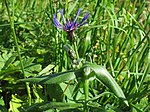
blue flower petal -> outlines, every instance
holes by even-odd
[[[64,25],[66,22],[64,16],[64,9],[60,10],[59,9],[60,14],[61,14]]]
[[[67,32],[73,31],[77,29],[77,27],[83,26],[83,25],[87,23],[86,21],[85,23],[86,18],[87,20],[89,16],[89,13],[86,13],[86,14],[80,22],[76,22],[79,15],[81,11],[80,7],[78,10],[75,18],[74,21],[69,20],[64,18],[64,10],[62,9],[63,10],[59,10],[59,12],[61,15],[63,21],[63,25],[61,25],[56,16],[56,14],[54,14],[54,18],[53,18],[55,26],[58,28],[60,28],[66,31]],[[65,21],[66,19],[67,21],[68,22]]]
[[[77,28],[78,24],[76,22],[72,22],[72,24],[70,28],[70,31],[75,30]]]
[[[77,12],[76,17],[75,17],[74,21],[75,23],[81,11],[80,7]]]
[[[88,20],[89,14],[90,13],[86,13],[86,14],[79,24],[81,27],[80,23],[81,25],[87,18]]]
[[[82,26],[88,23],[89,22],[85,22],[83,23],[78,25],[78,27]]]
[[[61,28],[62,30],[62,26],[58,20],[56,14],[54,14],[53,21],[54,19],[54,23],[57,28]]]

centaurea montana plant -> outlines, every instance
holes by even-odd
[[[101,82],[107,87],[119,98],[123,100],[126,105],[128,105],[128,103],[124,94],[122,90],[117,83],[105,68],[105,67],[92,63],[91,61],[89,62],[85,59],[79,58],[77,44],[76,46],[76,41],[72,41],[72,38],[70,41],[70,44],[66,44],[64,45],[64,49],[67,53],[67,56],[69,56],[75,66],[72,70],[67,70],[67,71],[54,74],[48,74],[50,75],[36,77],[25,79],[19,80],[21,81],[44,84],[55,84],[62,83],[68,81],[69,81],[68,85],[69,84],[71,80],[75,80],[84,85],[82,89],[83,91],[84,89],[84,94],[82,94],[86,97],[83,99],[82,97],[81,99],[75,95],[75,97],[70,96],[72,97],[67,96],[68,98],[66,101],[68,100],[75,101],[74,104],[72,104],[68,102],[62,103],[64,102],[51,102],[47,105],[50,105],[49,108],[57,108],[61,103],[61,107],[63,104],[63,108],[68,109],[73,108],[77,109],[77,108],[82,110],[80,111],[88,112],[90,109],[91,108],[89,104],[87,104],[94,100],[92,99],[99,101],[99,98],[101,97],[93,96],[88,97],[90,92],[89,89],[90,88],[89,85],[90,85],[89,81],[96,79]],[[75,19],[73,21],[69,21],[67,18],[67,23],[64,17],[64,10],[59,10],[60,13],[62,17],[63,23],[63,24],[60,23],[57,18],[56,14],[54,14],[54,23],[56,27],[61,29],[67,32],[68,34],[69,35],[73,33],[78,27],[82,26],[87,23],[86,21],[89,16],[89,13],[86,13],[82,20],[79,22],[77,22],[77,19],[81,11],[80,8],[77,12]],[[75,86],[76,89],[72,90],[75,91],[78,95],[78,93],[81,94]],[[65,90],[67,90],[65,88],[63,94],[65,94]],[[71,38],[75,37],[74,36],[73,34]]]
[[[115,81],[113,78],[104,67],[97,65],[92,63],[86,62],[86,60],[83,62],[78,63],[78,62],[83,59],[80,59],[78,54],[78,50],[76,46],[77,45],[74,45],[74,49],[68,45],[64,45],[66,49],[64,49],[68,52],[71,51],[72,53],[72,57],[75,55],[73,55],[75,50],[77,58],[72,58],[71,59],[76,61],[79,67],[75,67],[78,69],[78,68],[83,70],[83,76],[84,86],[85,102],[86,104],[89,97],[88,98],[89,92],[89,80],[91,76],[92,72],[90,71],[94,71],[95,74],[98,79],[102,82],[110,89],[120,98],[124,100],[124,101],[128,106],[128,102],[127,102],[125,97],[124,94],[119,86]],[[63,25],[58,21],[56,14],[54,14],[54,23],[56,27],[61,29],[67,32],[68,34],[68,39],[72,42],[74,38],[73,32],[79,27],[84,25],[88,22],[85,20],[87,20],[89,16],[89,13],[86,13],[82,20],[79,22],[77,22],[77,19],[81,11],[81,9],[78,9],[76,16],[73,21],[66,19],[65,20],[64,13],[64,9],[60,10],[59,11],[62,17]],[[85,103],[85,107],[87,107],[87,106]],[[75,42],[74,44],[76,44]]]
[[[81,12],[81,9],[79,8],[73,21],[68,19],[65,19],[64,14],[64,9],[60,10],[59,9],[59,13],[60,13],[62,17],[63,25],[61,24],[57,18],[57,14],[54,14],[53,20],[56,27],[61,29],[67,32],[69,40],[72,41],[73,41],[73,37],[74,39],[73,34],[74,30],[75,30],[81,26],[85,25],[87,22],[86,20],[89,18],[89,13],[86,13],[82,20],[79,22],[77,22],[77,19]]]

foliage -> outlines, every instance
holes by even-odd
[[[145,0],[143,1],[136,0],[136,1],[129,0],[125,1],[121,0],[84,0],[80,1],[66,0],[55,1],[49,0],[1,0],[0,3],[0,86],[0,110],[3,112],[11,111],[9,112],[40,111],[38,112],[45,111],[50,112],[56,111],[75,112],[86,111],[93,112],[106,111],[110,112],[114,111],[116,112],[120,111],[124,112],[128,111],[139,112],[148,112],[150,109],[149,103],[150,99],[150,71],[149,67],[150,59],[149,40],[150,34],[150,12],[150,2]],[[60,9],[64,9],[65,13],[64,15],[69,18],[74,17],[80,7],[82,11],[78,18],[80,21],[86,12],[89,12],[88,24],[77,29],[74,31],[76,42],[70,42],[67,38],[68,34],[60,29],[56,29],[53,20],[53,15]],[[60,13],[56,17],[61,21],[62,21]],[[79,55],[74,57],[75,56],[72,54]]]

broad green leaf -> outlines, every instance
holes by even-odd
[[[123,99],[123,100],[128,106],[128,103],[124,94],[122,90],[115,80],[113,78],[103,66],[101,66],[91,63],[87,63],[83,66],[85,67],[89,67],[93,70],[96,75],[97,78],[107,87],[117,96],[122,99]]]
[[[40,75],[48,73],[55,65],[50,64],[43,69],[43,70],[38,73],[38,75]]]
[[[28,59],[24,59],[23,62],[25,72],[25,76],[28,77],[33,76],[37,76],[37,73],[41,71],[42,67],[41,65],[33,62],[35,59],[36,58],[26,58]],[[16,61],[14,64],[18,67],[20,67],[21,70],[20,64],[20,61]]]
[[[74,71],[68,71],[59,73],[55,74],[52,74],[44,76],[32,77],[34,78],[20,79],[19,81],[29,82],[33,83],[48,84],[53,84],[60,83],[66,81],[72,80],[76,78]]]
[[[16,58],[16,54],[11,52],[8,53],[8,51],[4,51],[4,53],[0,54],[0,70],[5,69],[7,69],[10,65],[11,64],[13,63]]]
[[[37,112],[45,111],[49,109],[57,109],[62,110],[73,109],[81,107],[82,107],[84,106],[80,103],[70,103],[56,102],[46,102],[42,103],[36,104],[32,106],[25,110],[28,111],[37,111],[35,112],[39,111]]]
[[[14,95],[12,95],[12,98],[10,102],[10,110],[9,108],[10,111],[19,112],[19,107],[21,107],[23,102],[22,100],[18,98]]]
[[[28,71],[24,71],[24,73],[26,77],[27,78],[33,76],[33,77],[38,75],[35,73],[30,72]]]
[[[28,58],[23,60],[23,63],[24,67],[27,67],[31,65],[35,58],[31,57],[33,58]]]
[[[58,84],[48,84],[46,87],[46,89],[47,95],[54,99],[56,100],[54,101],[60,101],[63,97],[62,98],[63,91],[61,87],[60,86],[62,83]],[[67,87],[67,89],[68,89],[68,88]]]
[[[25,70],[31,72],[35,72],[33,71],[39,72],[41,69],[41,65],[39,64],[35,64],[33,63],[29,66],[25,67]]]
[[[11,74],[18,73],[20,72],[20,68],[12,65],[10,66],[8,67],[10,68],[3,70],[1,70],[0,73],[0,80],[7,80],[11,81],[14,80],[15,77],[17,77],[17,75],[13,75]],[[18,76],[19,76],[19,75],[18,74]],[[11,79],[13,80],[10,80]]]
[[[4,67],[2,68],[5,69],[8,67],[9,67],[9,65],[13,63],[15,61],[16,57],[15,55],[12,55],[5,63]]]

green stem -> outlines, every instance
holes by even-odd
[[[84,112],[88,112],[87,101],[88,101],[89,91],[89,81],[87,77],[88,74],[86,73],[84,73],[84,91],[85,97],[84,108]],[[73,43],[75,51],[77,57],[77,61],[79,58],[78,50],[77,46],[76,41]],[[87,69],[88,69],[88,68],[87,67]]]
[[[75,51],[77,58],[78,60],[79,58],[78,50],[77,45],[75,41],[74,44],[73,43]]]
[[[20,62],[21,70],[22,68],[23,77],[26,78],[25,75],[24,68],[21,56],[19,46],[18,44],[16,35],[14,27],[14,0],[13,1],[13,7],[12,20],[11,18],[10,11],[8,7],[7,0],[5,0],[5,3],[7,10],[10,22],[11,30],[12,28],[13,38],[15,42],[16,48]],[[26,86],[29,100],[29,105],[31,105],[31,97],[29,83],[26,83]]]
[[[89,100],[88,99],[89,91],[89,83],[88,79],[85,79],[84,84],[85,97],[85,101]]]
[[[85,101],[84,108],[84,112],[88,112],[87,104],[89,93],[89,81],[87,77],[86,72],[84,75],[84,87]]]

